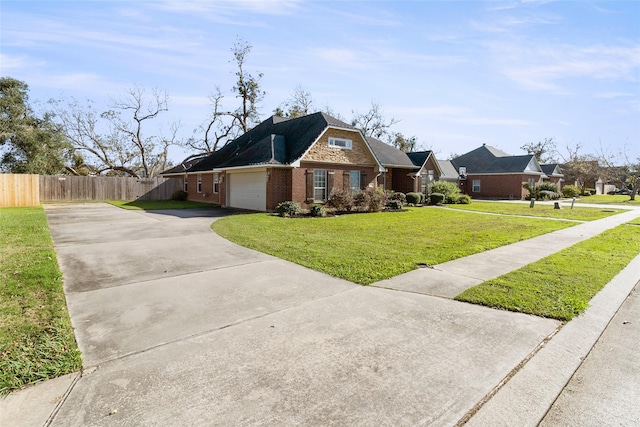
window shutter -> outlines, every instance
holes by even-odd
[[[361,181],[360,186],[362,190],[366,189],[368,183],[367,178],[367,173],[363,171],[360,175],[361,177]]]
[[[314,169],[307,169],[306,174],[306,202],[308,203],[312,203],[314,199]]]
[[[327,173],[327,198],[333,193],[334,179],[334,177],[335,171],[331,170],[330,169]]]
[[[350,191],[350,171],[344,171],[343,176],[343,191]]]

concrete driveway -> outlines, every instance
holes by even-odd
[[[147,212],[123,210],[103,204],[45,206],[63,275],[69,310],[86,367],[52,421],[52,425],[451,425],[460,421],[561,325],[557,321],[466,304],[439,297],[356,285],[232,244],[213,233],[208,225],[225,213],[215,210]]]

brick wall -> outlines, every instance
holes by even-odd
[[[202,185],[200,193],[197,190],[197,174],[192,174],[188,175],[188,200],[201,202],[221,204],[219,200],[226,200],[220,195],[223,191],[224,182],[220,182],[219,191],[217,194],[213,192],[213,173],[201,173],[202,181]],[[224,174],[220,174],[221,177]]]
[[[266,171],[269,175],[267,187],[266,204],[266,210],[275,210],[278,204],[285,201],[294,200],[292,197],[292,169],[276,168],[271,168]]]
[[[469,174],[466,181],[461,182],[461,190],[472,197],[487,198],[517,199],[522,199],[528,194],[528,190],[524,189],[522,185],[527,182],[529,178],[534,178],[537,186],[542,181],[540,176],[536,175],[522,175],[518,174],[510,175],[473,175]],[[480,192],[473,192],[473,180],[480,180]]]
[[[412,171],[408,169],[393,168],[391,172],[392,180],[391,178],[392,185],[387,187],[387,189],[392,189],[393,191],[407,193],[416,191],[416,181],[410,176],[408,176]]]

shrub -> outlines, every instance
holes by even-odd
[[[391,210],[401,210],[403,206],[402,202],[400,200],[396,199],[389,199],[391,200],[387,200],[386,205],[387,208]]]
[[[423,193],[418,193],[420,196],[420,204],[425,204],[426,200],[426,195]]]
[[[407,199],[405,194],[401,192],[390,192],[388,193],[387,194],[387,200],[398,200],[403,205],[407,203]]]
[[[589,196],[595,194],[596,194],[596,190],[592,188],[585,188],[583,195],[585,195]],[[590,194],[585,194],[588,193]]]
[[[385,207],[386,197],[384,192],[377,191],[366,191],[369,195],[368,211],[373,212],[379,212]]]
[[[420,204],[422,199],[420,193],[410,192],[406,194],[406,200],[408,204],[416,205]]]
[[[430,198],[430,204],[435,205],[442,205],[445,199],[445,195],[441,193],[431,193]]]
[[[178,201],[186,201],[188,197],[188,193],[182,190],[177,190],[172,194],[171,199],[171,200]]]
[[[315,204],[310,207],[310,215],[314,217],[326,217],[327,213],[325,207],[321,205]]]
[[[371,194],[366,191],[360,191],[353,196],[353,205],[357,210],[362,211],[367,211],[370,203]]]
[[[539,191],[549,191],[554,193],[558,193],[558,189],[557,184],[550,182],[542,182],[535,188]]]
[[[337,191],[330,196],[327,202],[327,206],[341,212],[347,212],[351,210],[353,205],[353,199],[351,193],[346,191]]]
[[[442,180],[439,180],[430,185],[430,192],[434,193],[444,194],[444,199],[443,203],[456,203],[459,198],[461,193],[459,188],[457,184],[455,183]]]
[[[556,192],[547,190],[540,190],[538,192],[540,200],[556,200],[560,198],[561,197],[561,193]]]
[[[299,215],[302,213],[302,209],[299,203],[294,201],[285,201],[277,205],[276,210],[280,217],[294,217]]]
[[[471,204],[471,198],[469,195],[465,194],[461,194],[458,199],[456,203],[459,204]]]
[[[578,187],[574,185],[567,185],[562,188],[562,192],[563,196],[568,198],[571,197],[577,197],[580,193],[580,191]]]

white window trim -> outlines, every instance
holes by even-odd
[[[197,183],[196,190],[197,188],[197,193],[201,193],[202,191],[202,176],[201,174],[197,174]]]
[[[313,196],[315,202],[325,202],[327,199],[327,183],[328,185],[327,171],[323,169],[315,169],[314,172],[313,183],[314,181],[314,192]],[[316,187],[316,174],[320,173],[321,171],[324,175],[324,186],[322,187]],[[324,199],[317,199],[316,196],[316,190],[323,190],[324,192]]]
[[[185,193],[188,192],[188,175],[185,175],[183,181],[183,190]]]
[[[352,140],[348,139],[342,138],[329,137],[329,139],[328,143],[329,147],[344,149],[351,150],[352,148]]]
[[[479,180],[473,180],[472,183],[472,192],[476,193],[480,193],[481,191],[481,180],[477,179]],[[476,186],[477,184],[477,188]]]
[[[361,171],[357,170],[352,170],[350,171],[349,172],[349,180],[350,190],[351,194],[355,194],[357,193],[362,189],[360,188],[362,176]],[[357,174],[357,178],[356,182],[353,182],[353,174]]]
[[[213,193],[215,194],[219,193],[219,184],[220,180],[219,179],[219,173],[213,173]]]

